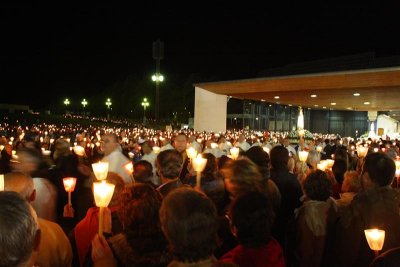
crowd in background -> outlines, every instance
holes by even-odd
[[[235,130],[222,133],[198,132],[189,129],[178,131],[141,128],[105,128],[38,124],[27,127],[8,125],[0,125],[1,140],[0,173],[4,174],[4,192],[0,192],[0,266],[133,266],[370,266],[397,266],[387,264],[400,261],[400,225],[398,180],[400,172],[396,171],[400,144],[398,140],[375,138],[361,140],[333,135],[292,136],[285,132],[251,131]],[[98,235],[99,213],[93,198],[92,185],[97,179],[91,165],[100,161],[109,163],[107,182],[116,185],[113,197],[104,214],[104,235]],[[369,247],[363,231],[370,228],[384,229],[386,234],[381,256],[377,257]],[[191,153],[199,154],[208,161],[197,182]],[[77,181],[70,205],[63,183],[63,177],[76,177]],[[360,155],[360,148],[365,148],[368,155]],[[238,148],[239,155],[234,154],[234,147]]]

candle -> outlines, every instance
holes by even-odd
[[[233,159],[236,160],[238,158],[239,152],[239,148],[235,147],[234,147],[230,149],[230,153]]]
[[[4,148],[4,145],[0,145],[0,150],[1,152]]]
[[[157,154],[159,153],[161,148],[157,146],[155,146],[152,148],[154,153]]]
[[[374,229],[365,229],[364,232],[369,246],[371,250],[375,251],[375,255],[378,255],[379,251],[382,250],[385,238],[385,232],[384,230]]]
[[[265,152],[269,154],[270,153],[270,149],[268,147],[264,146],[265,147],[262,147]]]
[[[49,156],[51,153],[51,151],[49,150],[42,150],[42,154],[45,156]]]
[[[93,171],[95,175],[98,180],[105,180],[107,177],[108,170],[109,164],[108,162],[100,162],[92,164]]]
[[[317,165],[317,169],[322,170],[320,171],[325,171],[327,166],[326,162],[322,162],[324,163],[318,163]]]
[[[84,147],[80,146],[77,146],[77,145],[73,147],[73,150],[75,154],[79,156],[83,156],[85,155],[85,151]]]
[[[100,208],[99,211],[99,235],[103,235],[103,218],[104,208],[108,206],[112,198],[115,187],[115,185],[104,181],[100,182],[94,182],[93,185],[94,197],[96,205],[96,206]]]
[[[301,151],[297,152],[299,153],[299,160],[302,162],[306,162],[306,161],[308,157],[308,151]]]
[[[199,190],[200,188],[201,180],[201,173],[204,169],[206,165],[207,161],[207,159],[202,158],[201,154],[198,154],[196,158],[193,159],[193,167],[196,172],[196,186]]]
[[[358,146],[357,149],[357,154],[360,158],[364,158],[367,154],[368,150],[368,148],[363,146]]]
[[[132,174],[134,170],[132,162],[127,162],[127,163],[123,165],[124,169],[129,173],[127,174]]]
[[[333,166],[335,161],[331,159],[327,159],[326,161],[327,165],[327,168],[331,169]]]
[[[4,176],[2,173],[0,176],[0,191],[4,191]]]
[[[188,147],[190,148],[186,149],[187,156],[191,159],[197,158],[196,157],[197,155],[197,151],[192,147]]]
[[[322,147],[321,146],[317,146],[316,151],[317,149],[317,152],[321,153],[322,151]]]
[[[67,193],[68,191],[68,205],[71,206],[72,206],[71,199],[71,192],[73,192],[75,188],[76,182],[76,178],[72,177],[67,177],[63,178],[63,184],[66,191]]]

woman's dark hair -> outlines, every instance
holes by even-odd
[[[331,196],[332,192],[332,184],[327,175],[324,171],[318,170],[316,170],[307,175],[303,184],[303,188],[305,192],[305,193],[311,200],[324,201],[325,201]]]
[[[395,175],[396,167],[394,161],[390,157],[383,153],[371,153],[366,156],[364,165],[363,167],[363,171],[368,173],[371,180],[377,185],[381,186],[385,186],[391,184],[393,180]]]
[[[161,231],[159,216],[159,209],[161,205],[161,197],[153,187],[147,184],[136,183],[128,186],[123,189],[119,196],[119,203],[118,216],[123,226],[123,232],[125,235],[128,242],[139,254],[151,251],[160,251],[165,247],[166,243]]]
[[[216,241],[216,235],[218,226],[216,209],[213,203],[204,194],[200,193],[189,187],[183,187],[175,190],[169,194],[163,201],[160,213],[160,218],[163,231],[169,243],[171,252],[179,261],[186,262],[196,262],[201,260],[210,258],[217,246]]]
[[[271,236],[271,228],[275,217],[273,209],[268,198],[265,194],[258,192],[250,192],[237,197],[231,204],[229,210],[229,215],[232,223],[237,229],[237,238],[239,243],[246,247],[259,247],[269,243]]]
[[[216,159],[214,155],[210,153],[206,153],[202,154],[205,159],[207,159],[207,162],[204,170],[202,173],[202,182],[205,182],[214,180],[217,169]]]
[[[281,170],[288,170],[289,152],[286,148],[280,145],[276,145],[278,146],[273,147],[270,152],[270,157],[272,169],[276,171]]]
[[[267,152],[264,151],[262,147],[258,146],[254,146],[247,150],[245,154],[248,158],[258,166],[259,170],[263,177],[266,181],[270,178],[270,171],[269,166],[270,158]]]

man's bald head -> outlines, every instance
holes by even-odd
[[[4,179],[4,187],[5,191],[13,191],[19,193],[22,197],[30,202],[34,201],[35,195],[35,190],[33,180],[31,177],[21,172],[13,172],[5,174]]]

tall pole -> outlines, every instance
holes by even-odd
[[[159,80],[160,74],[160,61],[163,59],[164,55],[164,43],[159,40],[161,39],[157,39],[157,41],[153,43],[153,58],[156,62],[156,75],[155,73],[156,80],[152,79],[156,82],[156,86],[155,113],[155,120],[158,121],[159,119],[159,86],[160,78]]]

